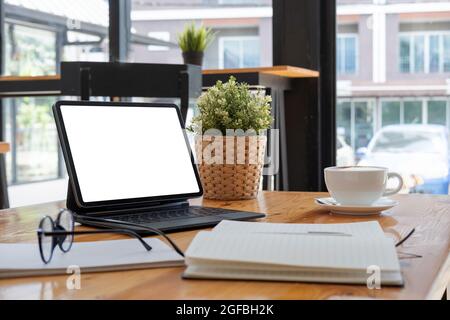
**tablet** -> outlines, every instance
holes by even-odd
[[[190,149],[179,110],[177,105],[159,104],[59,101],[53,107],[58,133],[76,205],[83,209],[160,202],[166,200],[184,200],[202,195],[202,188],[192,153]]]

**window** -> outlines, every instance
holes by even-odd
[[[394,124],[398,124],[401,122],[401,118],[400,101],[383,101],[381,106],[382,110],[382,126],[385,126]]]
[[[450,151],[450,146],[439,143],[438,148],[425,136],[432,133],[439,135],[442,140],[450,141],[450,136],[445,136],[450,126],[450,8],[443,5],[444,1],[434,1],[439,10],[430,6],[430,0],[337,0],[336,52],[337,84],[336,124],[338,139],[345,140],[348,145],[352,147],[356,165],[369,166],[383,166],[392,171],[401,173],[406,183],[402,192],[419,193],[449,194],[450,178],[450,166],[447,155]],[[343,150],[336,150],[336,163],[341,163]],[[430,153],[430,149],[440,149],[442,154]],[[420,180],[408,179],[412,176],[420,177]],[[405,148],[397,148],[401,144]]]
[[[9,184],[21,184],[29,182],[48,180],[59,178],[62,174],[64,164],[60,163],[57,135],[50,106],[56,101],[56,98],[50,97],[26,97],[22,98],[17,98],[3,99],[3,105],[4,109],[9,111],[4,113],[5,120],[8,124],[9,129],[15,129],[15,135],[11,134],[9,138],[13,145],[13,152],[8,154],[9,170],[7,176]]]
[[[339,100],[337,104],[337,120],[338,136],[342,137],[348,145],[349,145],[355,150],[362,147],[366,147],[373,135],[375,123],[374,120],[375,108],[374,110],[375,105],[373,100],[365,101],[367,100],[357,100],[353,99],[351,100]]]
[[[4,75],[13,76],[38,76],[59,74],[60,61],[108,61],[108,0],[80,0],[75,2],[68,0],[27,1],[5,0],[4,49]],[[4,135],[7,141],[11,142],[11,152],[6,155],[8,182],[11,185],[65,178],[65,168],[59,147],[51,107],[58,97],[19,97],[3,99],[3,107]],[[41,201],[50,201],[44,198],[44,193]]]
[[[428,117],[427,121],[429,124],[446,125],[447,111],[447,102],[445,101],[432,100],[427,102],[427,109]]]
[[[356,150],[361,147],[366,147],[369,143],[374,133],[374,105],[367,101],[355,101],[354,104],[355,130],[354,136],[354,141],[353,145]]]
[[[259,66],[260,56],[259,41],[259,37],[221,37],[219,41],[220,63],[220,68],[237,68],[254,67]]]
[[[400,37],[400,59],[399,57],[400,65],[400,72],[406,73],[410,72],[412,60],[410,54],[411,50],[410,45],[410,38],[408,37],[404,36]]]
[[[450,72],[450,34],[444,33],[428,33],[409,34],[402,33],[399,37],[399,70],[403,73],[435,73]]]
[[[196,25],[203,25],[214,30],[215,36],[209,47],[205,50],[203,58],[203,69],[272,66],[272,19],[271,14],[272,0],[179,0],[173,1],[139,0],[132,0],[131,5],[131,29],[136,36],[146,36],[167,42],[167,46],[163,44],[144,46],[137,43],[131,43],[127,61],[133,62],[183,64],[182,54],[177,44],[177,38],[187,25],[194,21]]]
[[[404,123],[407,124],[420,124],[424,121],[423,120],[422,101],[404,101]]]
[[[352,124],[352,110],[350,101],[338,101],[336,108],[337,117],[337,121],[338,135],[343,137],[345,141],[348,145],[352,145],[352,127],[351,122]]]
[[[165,31],[159,32],[155,32],[151,31],[153,32],[148,32],[148,34],[147,35],[152,38],[169,42],[170,40],[170,32]],[[146,48],[150,51],[165,51],[169,50],[169,47],[165,46],[150,45]]]
[[[43,29],[38,29],[29,27],[22,25],[10,23],[5,24],[6,33],[5,68],[4,74],[7,75],[25,76],[48,75],[56,73],[56,33]]]
[[[336,48],[337,52],[337,58],[336,62],[338,75],[355,74],[357,67],[357,35],[349,35],[339,34],[337,38]]]
[[[423,98],[415,99],[401,98],[397,100],[391,100],[387,99],[381,101],[381,109],[382,121],[381,125],[384,126],[395,124],[428,124],[447,125],[447,99],[439,99],[441,98],[433,99]]]

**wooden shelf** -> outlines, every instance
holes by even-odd
[[[293,78],[310,78],[319,77],[319,72],[317,71],[299,67],[289,66],[275,66],[271,67],[242,68],[232,69],[209,69],[203,70],[203,74],[218,74],[241,73],[259,73],[275,75],[282,77]],[[61,79],[60,75],[50,75],[48,76],[1,76],[0,81],[40,81],[59,80]]]
[[[0,76],[0,81],[42,81],[55,80],[59,80],[61,79],[60,75],[49,75],[45,76]]]
[[[10,151],[10,147],[9,143],[4,142],[0,142],[0,154],[6,153]]]
[[[60,95],[61,93],[60,86],[61,88],[60,81],[61,77],[58,75],[50,75],[46,76],[4,76],[0,77],[0,96],[3,97],[37,96],[45,96]]]
[[[203,70],[203,74],[221,74],[244,73],[258,73],[275,75],[277,76],[291,78],[312,78],[319,77],[319,72],[314,70],[291,66],[275,66],[271,67],[265,67],[249,68],[227,69],[211,69]]]

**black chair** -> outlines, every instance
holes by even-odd
[[[80,96],[82,100],[89,100],[91,96],[116,97],[135,97],[158,98],[180,98],[180,107],[184,120],[186,119],[190,99],[196,99],[201,93],[202,82],[201,67],[192,65],[161,64],[127,63],[78,62],[63,62],[61,65],[61,95],[70,96]]]

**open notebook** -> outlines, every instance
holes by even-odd
[[[4,243],[0,244],[0,278],[27,276],[59,274],[65,274],[69,266],[75,265],[80,267],[81,272],[91,272],[148,268],[158,267],[179,266],[184,266],[184,259],[170,247],[158,239],[154,238],[144,240],[152,247],[152,251],[146,251],[144,247],[135,239],[90,242],[75,242],[68,253],[61,252],[59,248],[55,248],[53,257],[49,264],[44,264],[39,255],[39,248],[37,243],[22,243],[14,244]]]
[[[210,232],[203,231],[198,233],[187,250],[185,257],[187,268],[184,274],[184,278],[205,278],[320,282],[366,284],[369,276],[373,274],[373,266],[379,266],[382,285],[402,285],[403,281],[393,240],[385,236],[378,222],[371,222],[340,224],[280,224],[230,221],[223,221]]]

